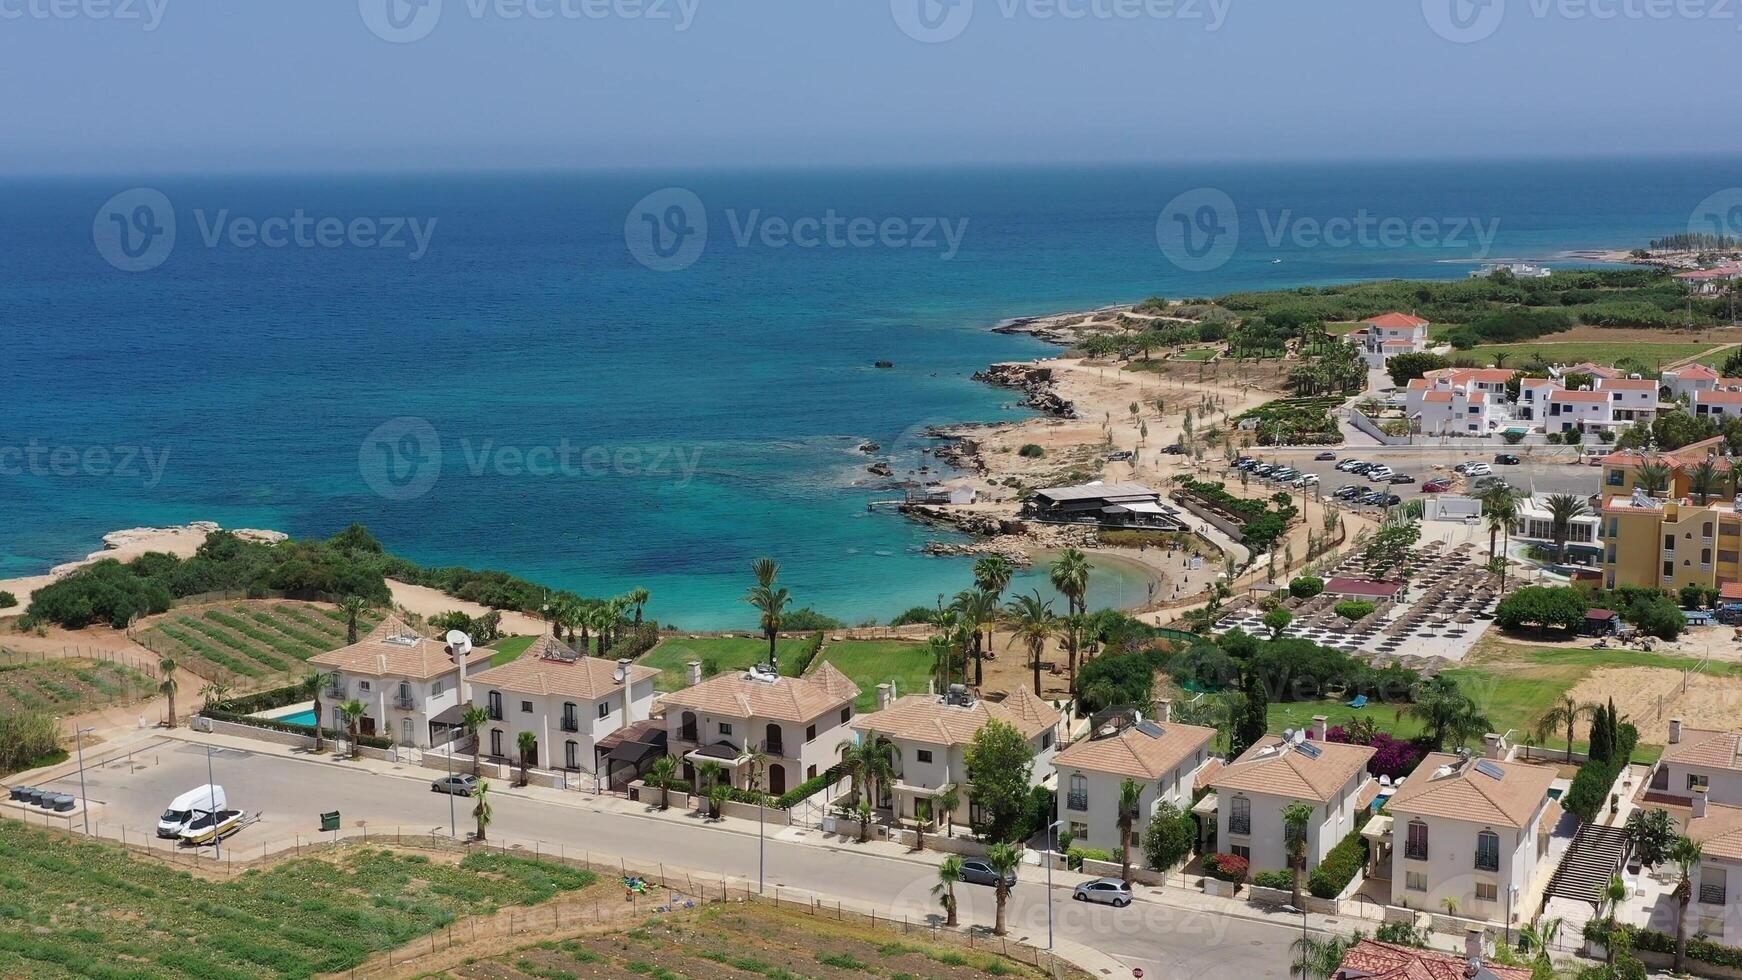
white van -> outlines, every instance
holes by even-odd
[[[175,839],[198,817],[214,810],[224,810],[227,806],[227,800],[223,786],[208,785],[195,788],[176,797],[161,817],[157,827],[157,837]]]

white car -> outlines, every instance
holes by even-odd
[[[1300,477],[1293,482],[1296,487],[1302,488],[1316,485],[1320,482],[1320,478],[1318,474],[1309,473]]]
[[[1471,478],[1492,475],[1494,472],[1490,464],[1482,462],[1471,463],[1463,472],[1466,476]]]
[[[1387,481],[1394,475],[1394,471],[1388,466],[1382,464],[1368,471],[1366,477],[1373,482],[1382,482]]]

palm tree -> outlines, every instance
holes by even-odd
[[[202,710],[209,711],[213,709],[218,705],[229,698],[231,688],[220,681],[212,681],[202,687],[200,693],[203,700]]]
[[[323,716],[320,695],[331,682],[333,674],[312,669],[302,679],[298,685],[302,694],[313,701],[313,712],[315,720],[315,740],[314,751],[318,753],[323,750],[322,725]]]
[[[351,594],[342,597],[337,604],[338,609],[345,617],[347,628],[347,645],[353,645],[358,642],[359,622],[362,615],[372,607],[372,603],[367,599],[359,595]]]
[[[602,606],[604,627],[601,637],[601,655],[607,653],[610,648],[615,646],[622,628],[627,622],[627,612],[631,605],[627,597],[615,597],[606,601]]]
[[[861,742],[850,739],[844,740],[836,747],[842,756],[843,771],[853,778],[853,792],[866,801],[875,801],[877,784],[894,778],[894,769],[898,751],[893,742],[881,735],[871,734]],[[868,837],[868,827],[862,823],[860,841],[864,842]]]
[[[521,731],[517,737],[517,745],[519,752],[519,785],[523,787],[529,784],[529,771],[532,756],[537,746],[537,737],[532,731]]]
[[[1589,509],[1584,499],[1575,494],[1562,493],[1548,496],[1545,501],[1545,506],[1550,515],[1551,527],[1557,560],[1564,560],[1565,543],[1570,531],[1573,520],[1589,513]]]
[[[1651,495],[1667,492],[1673,471],[1668,465],[1654,459],[1642,464],[1635,471],[1635,486],[1642,488]]]
[[[366,712],[366,706],[359,700],[353,699],[343,703],[340,707],[340,711],[346,722],[346,728],[350,745],[350,754],[354,757],[358,756],[358,744],[360,721]]]
[[[1469,697],[1463,694],[1451,678],[1442,675],[1416,685],[1412,691],[1412,703],[1404,712],[1424,722],[1425,734],[1435,751],[1442,751],[1448,741],[1459,746],[1493,729],[1493,725]]]
[[[176,704],[175,699],[179,684],[174,676],[179,666],[174,657],[161,657],[158,666],[162,679],[158,686],[158,690],[168,698],[168,727],[172,729],[176,727]]]
[[[1535,962],[1540,963],[1550,962],[1549,950],[1557,940],[1563,925],[1561,917],[1539,919],[1534,923],[1524,925],[1520,931],[1520,948],[1527,953],[1535,953]]]
[[[1568,694],[1563,694],[1560,700],[1539,721],[1535,733],[1538,740],[1545,741],[1564,727],[1567,745],[1567,763],[1571,765],[1576,723],[1582,718],[1591,717],[1603,710],[1601,705],[1589,702],[1581,704]]]
[[[1049,602],[1041,600],[1037,589],[1031,595],[1015,597],[1006,607],[1006,615],[1014,634],[1013,638],[1022,641],[1028,649],[1036,696],[1042,695],[1041,676],[1042,655],[1046,641],[1057,631],[1058,619]]]
[[[678,767],[676,758],[669,755],[659,757],[649,770],[649,776],[658,783],[660,790],[660,807],[661,811],[669,809],[669,784],[677,775]]]
[[[987,863],[997,878],[995,894],[996,902],[996,913],[994,933],[999,936],[1006,935],[1006,906],[1010,892],[1008,877],[1015,874],[1021,863],[1021,852],[1013,845],[1007,842],[1002,842],[992,846],[986,857]]]
[[[997,594],[982,587],[971,590],[963,590],[956,595],[953,607],[972,630],[973,649],[972,653],[975,665],[975,687],[981,685],[983,678],[983,661],[985,648],[990,645],[992,628],[998,613]]]
[[[1002,593],[1007,588],[1018,567],[1008,558],[1001,556],[989,556],[976,561],[972,571],[975,582],[980,591],[991,593],[995,607],[1002,602]],[[986,646],[991,649],[995,619],[986,620]],[[977,660],[976,665],[975,687],[983,685],[982,664]]]
[[[752,744],[746,746],[739,758],[742,763],[746,765],[748,771],[747,784],[749,790],[756,793],[762,793],[763,779],[768,769],[769,757],[765,750],[759,746]]]
[[[626,594],[625,598],[634,606],[633,624],[638,627],[642,624],[644,608],[651,598],[650,590],[643,587],[636,587]]]
[[[1497,548],[1500,533],[1508,533],[1517,519],[1518,497],[1514,489],[1504,482],[1497,482],[1490,485],[1475,496],[1481,503],[1490,537],[1490,559],[1500,557]]]
[[[477,736],[489,719],[485,710],[474,705],[469,705],[461,714],[462,726],[467,735],[474,739],[472,773],[474,777],[480,776],[480,761],[482,753],[481,739]]]
[[[1067,598],[1067,616],[1086,613],[1086,604],[1084,600],[1089,578],[1089,563],[1083,552],[1074,548],[1067,548],[1053,563],[1049,572],[1050,583]],[[1074,630],[1066,633],[1069,652],[1069,661],[1074,674],[1077,651],[1077,636]],[[1039,683],[1037,677],[1035,694],[1040,694]]]
[[[776,650],[776,639],[783,621],[785,610],[791,598],[787,589],[775,587],[780,568],[778,562],[771,558],[763,557],[752,562],[752,570],[758,583],[747,592],[746,601],[761,612],[761,628],[767,639],[769,647],[769,663],[778,673],[778,658]]]
[[[1693,467],[1689,474],[1690,481],[1689,485],[1690,491],[1697,499],[1697,503],[1703,506],[1714,496],[1720,492],[1724,482],[1724,476],[1717,468],[1712,458],[1710,456]]]
[[[486,828],[492,822],[493,811],[488,796],[490,788],[488,782],[480,782],[474,793],[475,803],[472,813],[476,821],[476,829],[475,840],[481,842],[486,841]]]
[[[1674,893],[1678,906],[1674,969],[1679,975],[1683,970],[1687,942],[1685,920],[1688,906],[1693,896],[1693,872],[1703,861],[1703,844],[1682,835],[1672,847],[1670,855],[1677,868],[1677,882]]]
[[[1143,785],[1127,777],[1121,784],[1119,797],[1117,822],[1121,838],[1121,879],[1129,886],[1131,882],[1130,869],[1131,839],[1140,808]]]
[[[1336,973],[1350,948],[1359,943],[1362,937],[1359,932],[1347,939],[1335,935],[1319,938],[1303,935],[1292,942],[1291,949],[1299,954],[1299,959],[1289,967],[1291,975],[1301,977],[1305,980],[1327,980]]]
[[[578,599],[572,595],[564,593],[558,596],[549,606],[549,614],[553,636],[560,638],[566,630],[568,644],[574,646],[576,639],[576,630],[587,610],[583,608]]]
[[[1304,908],[1302,896],[1302,883],[1305,875],[1307,850],[1307,832],[1315,809],[1306,803],[1295,802],[1283,809],[1282,816],[1285,827],[1285,838],[1290,866],[1293,871],[1291,904],[1297,909]]]
[[[946,835],[953,838],[953,816],[960,803],[960,790],[956,783],[950,783],[939,789],[934,799],[934,807],[941,809],[946,819]]]
[[[956,883],[961,879],[963,861],[959,855],[951,855],[940,864],[938,872],[938,882],[932,887],[932,892],[939,895],[946,912],[946,926],[951,928],[958,926],[958,911],[954,888]]]

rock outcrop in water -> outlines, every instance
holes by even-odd
[[[972,376],[974,380],[1002,387],[1018,390],[1025,393],[1024,404],[1050,416],[1073,420],[1078,417],[1073,403],[1055,394],[1052,368],[1026,364],[1000,363]]]

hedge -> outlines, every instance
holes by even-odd
[[[1084,860],[1092,860],[1110,863],[1116,862],[1120,859],[1110,851],[1103,849],[1079,847],[1072,846],[1066,851],[1067,865],[1071,870],[1081,871]]]
[[[797,661],[797,668],[794,676],[802,676],[809,668],[822,646],[825,634],[819,631],[814,633],[809,637],[796,655]]]
[[[1636,730],[1630,725],[1623,725],[1617,753],[1609,761],[1589,761],[1582,765],[1562,800],[1563,807],[1587,824],[1594,821],[1608,803],[1614,782],[1629,763],[1637,738]]]
[[[1256,886],[1280,890],[1292,890],[1293,884],[1293,873],[1289,871],[1260,871],[1251,875],[1251,883]]]
[[[1728,946],[1708,940],[1689,938],[1686,949],[1687,959],[1733,969],[1742,969],[1742,948]],[[1673,935],[1631,926],[1623,926],[1633,939],[1635,949],[1673,955],[1677,941]]]
[[[789,790],[774,800],[771,805],[778,809],[787,810],[827,787],[833,785],[846,776],[846,766],[837,764],[819,775],[808,780]],[[817,640],[821,640],[821,634],[817,634]]]
[[[1366,864],[1367,856],[1367,843],[1361,832],[1361,825],[1365,822],[1358,819],[1356,828],[1332,849],[1311,873],[1308,879],[1309,892],[1315,897],[1328,900],[1337,898]]]
[[[821,774],[800,784],[778,797],[774,797],[762,792],[726,786],[726,800],[753,805],[760,803],[772,809],[788,810],[828,786],[832,785],[846,776],[845,766],[838,764]],[[668,789],[694,794],[695,790],[691,782],[680,776],[674,776],[665,784]],[[660,788],[660,782],[650,775],[644,775],[641,780],[650,787]]]

